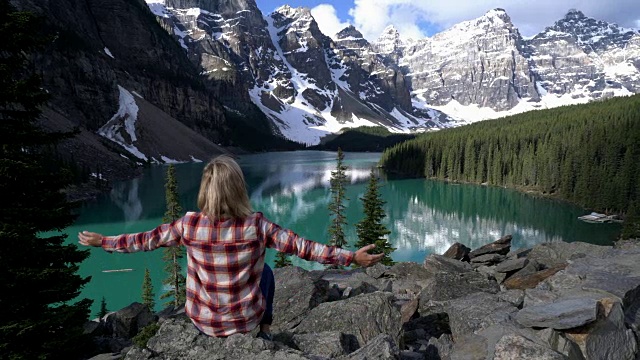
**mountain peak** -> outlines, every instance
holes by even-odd
[[[336,36],[339,39],[352,38],[359,39],[363,38],[363,37],[362,33],[357,30],[353,25],[349,25],[337,33]]]
[[[575,20],[582,19],[586,18],[586,17],[583,12],[574,8],[571,8],[566,14],[564,18],[564,19],[569,20]]]
[[[306,7],[300,7],[294,8],[288,5],[283,5],[275,10],[274,13],[279,13],[285,16],[290,17],[293,15],[299,14],[310,14],[310,9]]]
[[[490,20],[498,19],[503,22],[507,23],[511,23],[511,20],[509,16],[505,10],[501,8],[495,8],[491,10],[484,14],[482,18],[487,19],[492,19]]]
[[[390,25],[389,25],[383,30],[382,35],[389,34],[393,34],[398,33],[398,31],[396,27],[392,24]]]

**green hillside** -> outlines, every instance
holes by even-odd
[[[345,151],[352,151],[356,152],[367,151],[382,151],[387,148],[407,140],[414,139],[416,135],[392,133],[382,126],[359,126],[361,127],[343,129],[339,135],[333,136],[328,140],[314,147],[314,149],[325,150],[331,150],[335,151],[339,148]]]

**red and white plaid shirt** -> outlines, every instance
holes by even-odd
[[[353,252],[307,240],[300,237],[295,233],[267,220],[260,211],[242,219],[221,219],[212,221],[204,214],[197,212],[188,212],[185,216],[169,224],[164,224],[153,230],[141,233],[102,237],[103,250],[123,252],[149,251],[160,247],[185,245],[187,252],[188,265],[186,307],[186,313],[201,331],[211,336],[228,336],[235,333],[246,333],[258,326],[265,310],[266,303],[259,286],[264,265],[265,249],[268,247],[309,260],[327,264],[338,264],[348,266],[353,259]]]

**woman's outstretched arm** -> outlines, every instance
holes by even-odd
[[[79,244],[87,246],[101,247],[105,250],[111,252],[115,251],[127,253],[128,252],[149,251],[154,250],[159,247],[176,246],[180,245],[183,231],[182,218],[168,224],[163,224],[152,230],[145,232],[130,234],[124,234],[116,236],[104,236],[101,234],[87,231],[83,231],[78,234]]]

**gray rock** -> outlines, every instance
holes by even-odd
[[[338,359],[345,360],[398,360],[400,357],[400,351],[392,337],[384,334],[380,334],[373,338],[363,347],[347,356],[341,357]]]
[[[516,321],[522,325],[528,327],[545,327],[557,329],[567,329],[577,327],[591,322],[596,319],[596,309],[597,302],[592,299],[579,298],[579,299],[562,300],[554,303],[538,305],[527,307],[519,311],[515,317]]]
[[[108,314],[105,318],[105,326],[106,332],[117,338],[132,338],[144,327],[155,321],[155,317],[146,305],[136,302],[120,310]]]
[[[418,311],[423,316],[444,311],[445,304],[447,301],[462,297],[474,293],[479,292],[498,293],[499,287],[495,281],[486,279],[485,275],[475,272],[466,272],[457,274],[441,273],[435,274],[433,279],[427,284],[419,296],[420,302]]]
[[[464,245],[458,242],[456,242],[444,253],[442,255],[449,258],[462,261],[469,261],[469,254],[471,249]]]
[[[507,302],[518,308],[522,307],[524,302],[525,296],[525,291],[516,289],[514,290],[510,290],[502,291],[497,294],[499,299],[503,301]]]
[[[587,255],[594,257],[600,257],[607,253],[612,247],[608,246],[602,246],[580,242],[575,242],[569,243],[558,241],[560,242],[544,243],[535,245],[531,250],[527,257],[528,259],[537,261],[547,267],[551,267],[565,262],[568,260],[576,259]]]
[[[505,261],[496,266],[495,271],[498,272],[503,273],[507,273],[519,270],[525,267],[529,262],[530,261],[526,258],[520,258],[516,259],[513,259]]]
[[[550,328],[546,328],[536,332],[540,339],[544,340],[553,350],[566,356],[571,360],[584,360],[581,350],[577,344],[572,341],[567,339],[564,333],[558,331]]]
[[[473,264],[496,265],[495,264],[499,263],[505,259],[506,259],[506,256],[498,254],[483,254],[485,255],[481,255],[471,258],[470,262]]]
[[[613,299],[602,299],[598,304],[598,320],[581,328],[569,330],[565,332],[565,336],[577,344],[586,360],[608,359],[633,360],[638,349],[636,339],[632,330],[626,328],[624,322],[624,313],[620,302]]]
[[[494,273],[494,277],[495,279],[498,284],[502,284],[506,279],[508,276],[508,274],[504,273]]]
[[[395,293],[405,293],[409,292],[414,294],[418,294],[434,275],[434,272],[424,268],[420,264],[412,262],[404,262],[400,263],[396,263],[388,269],[380,280],[385,279],[392,281],[392,291]]]
[[[416,352],[407,350],[404,350],[400,352],[400,360],[422,360],[426,359],[424,354],[420,352]]]
[[[474,270],[476,271],[483,274],[487,276],[487,279],[495,279],[495,268],[494,266],[490,266],[482,265],[483,266],[479,266]]]
[[[566,267],[566,263],[555,265],[553,267],[535,272],[531,274],[527,274],[526,272],[527,266],[504,281],[504,286],[509,289],[527,289],[536,287],[540,283],[562,270]]]
[[[511,320],[511,315],[519,311],[516,307],[507,302],[501,301],[498,295],[481,292],[450,301],[446,309],[449,318],[451,333],[454,339],[460,338],[466,334],[474,333],[482,329],[492,325],[507,322]]]
[[[309,313],[294,330],[295,334],[314,333],[324,331],[337,331],[349,335],[354,335],[357,339],[360,347],[367,343],[379,334],[386,334],[390,336],[394,343],[399,344],[402,330],[401,313],[393,304],[393,295],[389,293],[376,292],[369,294],[364,294],[345,300],[322,304],[313,309]]]
[[[310,310],[322,303],[328,300],[329,290],[329,283],[319,278],[318,274],[313,274],[298,267],[289,266],[284,268],[274,269],[275,286],[274,303],[274,320],[273,324],[274,330],[289,330],[297,326]]]
[[[467,272],[472,270],[471,266],[465,262],[453,259],[440,255],[435,254],[431,254],[425,258],[423,265],[424,268],[431,273],[443,272],[452,273],[458,273]]]
[[[510,334],[502,337],[495,346],[494,360],[530,359],[551,360],[564,360],[565,356],[548,348],[535,343],[532,341],[522,336],[514,334]]]
[[[507,255],[508,258],[511,259],[518,259],[527,257],[531,250],[531,249],[524,248],[522,249],[511,250]]]
[[[438,338],[433,337],[429,340],[428,345],[425,350],[425,359],[430,360],[443,360],[450,359],[450,355],[454,344],[452,336],[449,334],[444,334]]]
[[[511,244],[512,237],[511,235],[507,235],[491,243],[483,246],[477,249],[470,252],[469,255],[470,259],[483,255],[488,254],[494,254],[505,255],[509,252]]]
[[[104,354],[99,354],[88,359],[89,360],[118,360],[122,359],[124,355],[123,355],[119,353],[113,354],[115,353],[106,353]]]
[[[473,334],[468,334],[456,339],[456,340],[450,354],[450,360],[483,360],[490,359],[487,349],[487,339],[481,336]]]
[[[357,342],[353,336],[348,336],[339,332],[318,332],[320,333],[300,334],[294,334],[292,340],[296,347],[306,354],[321,356],[331,358],[347,355],[352,352],[358,349]]]
[[[524,302],[523,307],[527,307],[539,305],[552,303],[556,301],[559,297],[559,295],[551,291],[546,290],[534,289],[525,289],[524,292]]]
[[[376,263],[375,265],[365,268],[365,273],[373,278],[377,279],[382,277],[389,268],[389,267],[384,265],[380,263]]]

